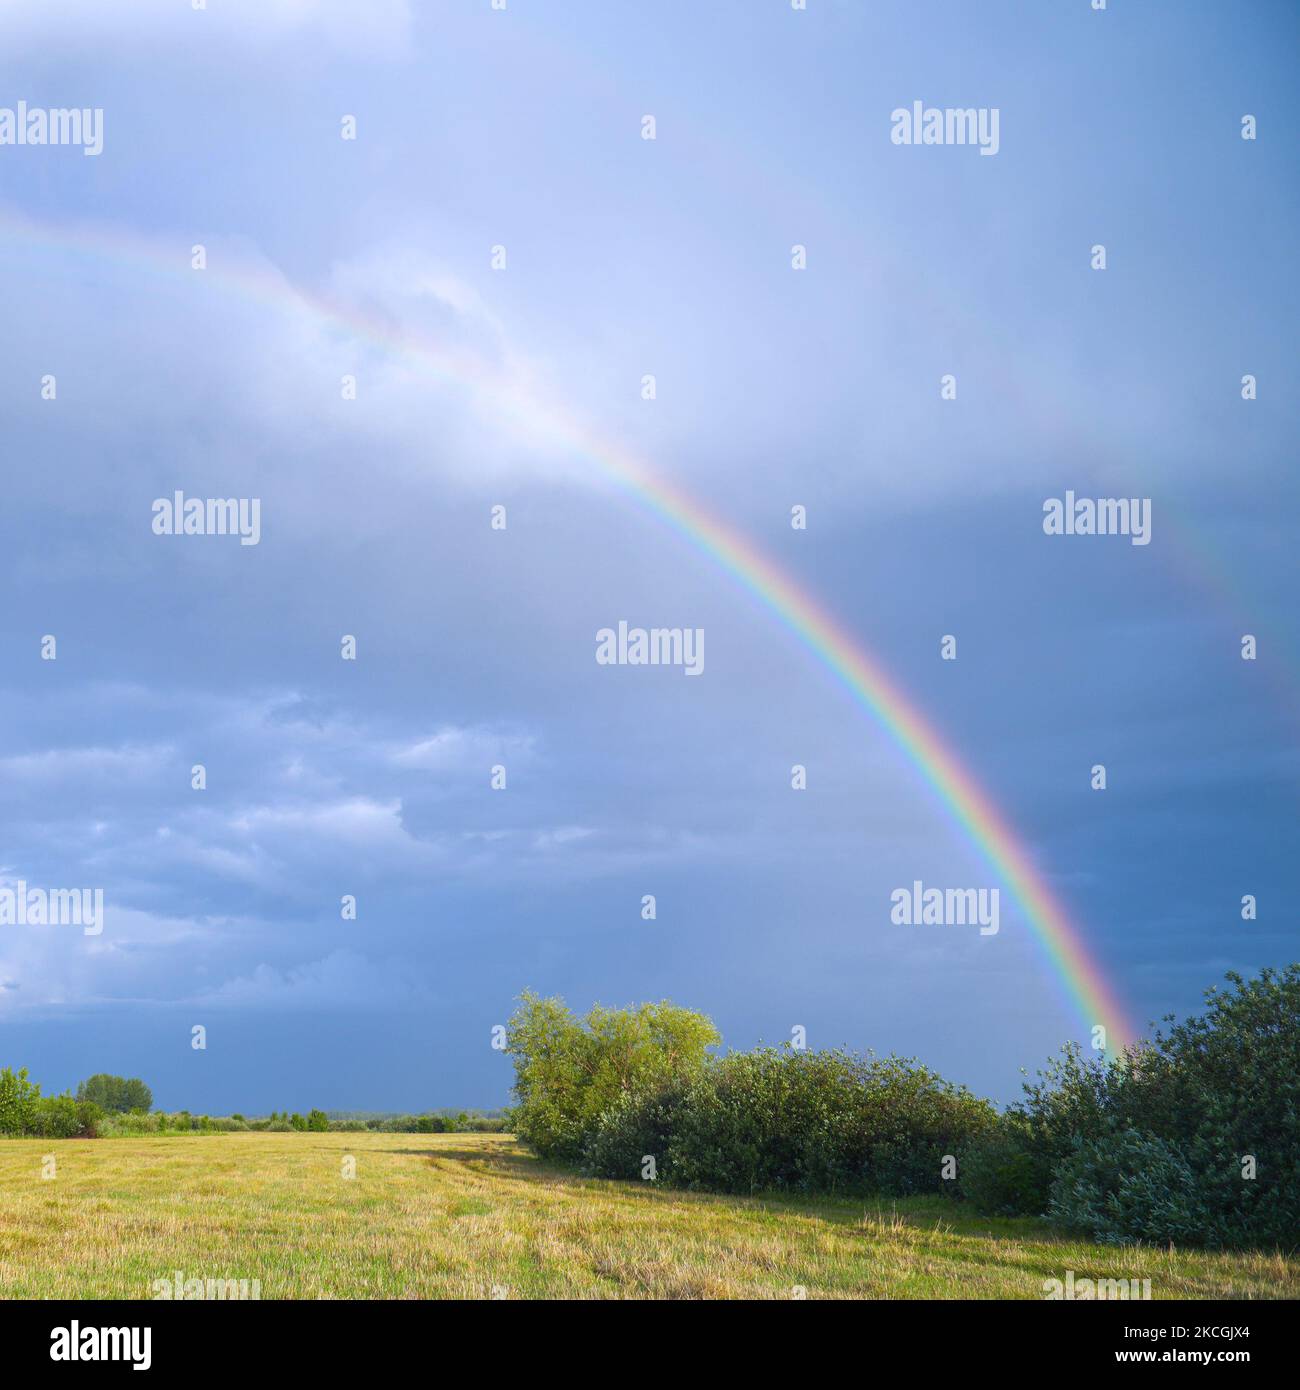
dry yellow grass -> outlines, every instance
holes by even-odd
[[[1273,1255],[1116,1250],[1059,1238],[1035,1222],[983,1219],[939,1198],[868,1204],[859,1201],[742,1199],[675,1193],[643,1185],[585,1181],[547,1167],[506,1135],[246,1134],[74,1141],[0,1141],[0,1297],[151,1297],[154,1279],[257,1279],[263,1298],[931,1298],[1042,1298],[1044,1280],[1074,1270],[1077,1278],[1151,1279],[1153,1297],[1300,1297],[1298,1265]],[[42,1178],[43,1156],[55,1157],[56,1177]],[[348,1158],[355,1159],[355,1178],[344,1177]]]

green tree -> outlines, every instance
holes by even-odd
[[[124,1082],[124,1097],[126,1109],[130,1111],[136,1111],[149,1112],[152,1108],[152,1091],[140,1078],[130,1078]]]
[[[79,1084],[76,1095],[76,1100],[94,1103],[107,1112],[125,1113],[134,1110],[149,1111],[152,1107],[152,1094],[149,1087],[139,1078],[128,1079],[105,1073],[98,1073]]]
[[[0,1069],[0,1134],[20,1135],[33,1133],[37,1103],[40,1097],[40,1086],[29,1081],[26,1067],[15,1072],[8,1068]]]
[[[577,1018],[562,1000],[524,992],[508,1026],[506,1051],[514,1060],[516,1106],[512,1115],[516,1132],[542,1156],[576,1160],[601,1114],[626,1096],[652,1091],[670,1082],[688,1079],[703,1070],[709,1047],[721,1042],[716,1026],[704,1014],[664,1002],[619,1009],[595,1005],[584,1018]]]
[[[324,1111],[314,1107],[309,1113],[306,1123],[306,1129],[313,1132],[327,1132],[329,1127],[328,1117]]]
[[[122,1078],[99,1072],[77,1085],[76,1100],[95,1103],[107,1112],[121,1111],[124,1107],[121,1103],[124,1099]]]

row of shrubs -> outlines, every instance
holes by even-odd
[[[944,1191],[945,1160],[997,1125],[996,1108],[910,1060],[859,1056],[842,1051],[801,1051],[788,1046],[733,1053],[715,1060],[694,1077],[671,1082],[649,1093],[630,1093],[602,1113],[583,1146],[582,1165],[594,1175],[614,1177],[642,1176],[646,1158],[653,1157],[656,1180],[683,1187],[730,1193],[782,1191],[903,1196]]]
[[[1300,1242],[1300,964],[1247,981],[1230,973],[1226,991],[1208,990],[1206,1011],[1108,1059],[1088,1059],[1073,1045],[1024,1088],[1024,1100],[1003,1112],[913,1061],[781,1047],[713,1057],[717,1032],[704,1016],[666,1003],[573,1016],[562,1002],[525,994],[508,1033],[516,1070],[514,1130],[542,1155],[578,1165],[591,1175],[728,1193],[785,1192],[897,1196],[941,1192],[985,1214],[1038,1216],[1102,1242],[1296,1249]]]
[[[170,1135],[207,1134],[261,1130],[289,1131],[296,1130],[326,1131],[330,1127],[324,1112],[313,1110],[308,1116],[294,1115],[276,1116],[250,1120],[239,1114],[228,1116],[212,1116],[188,1112],[138,1111],[109,1116],[99,1127],[101,1137],[126,1137],[163,1134]]]
[[[505,1131],[506,1123],[502,1117],[462,1112],[441,1112],[429,1114],[388,1117],[371,1117],[364,1121],[340,1121],[338,1127],[387,1133],[417,1133],[421,1134],[471,1132],[497,1133]]]
[[[364,1132],[413,1133],[500,1132],[506,1123],[501,1118],[472,1115],[427,1114],[412,1116],[359,1119],[331,1119],[322,1110],[314,1109],[307,1114],[274,1112],[268,1117],[247,1118],[241,1114],[226,1116],[193,1115],[189,1112],[139,1112],[101,1117],[96,1132],[102,1137],[119,1137],[155,1134],[207,1134],[229,1132]]]

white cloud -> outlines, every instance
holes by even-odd
[[[384,1008],[429,1001],[427,986],[412,976],[410,966],[399,962],[372,962],[350,950],[338,950],[319,960],[281,970],[264,963],[257,965],[250,973],[230,979],[218,987],[197,996],[193,1002],[209,1007],[262,1008],[278,1010],[326,1008],[330,1010]]]
[[[313,840],[341,841],[361,849],[389,848],[408,849],[418,844],[402,826],[402,805],[399,799],[381,801],[365,796],[355,796],[324,804],[262,805],[239,811],[227,819],[227,826],[236,833],[250,838],[307,837]]]
[[[392,763],[397,767],[427,771],[472,771],[485,773],[494,762],[518,762],[530,756],[535,749],[535,739],[529,735],[500,733],[480,727],[462,726],[445,726],[430,736],[396,748],[390,754]]]
[[[196,42],[205,45],[205,52],[224,47],[242,51],[292,43],[297,57],[304,42],[314,42],[341,55],[394,59],[410,51],[412,12],[409,0],[230,0],[207,0],[204,7],[196,10],[190,0],[133,0],[128,4],[105,4],[98,0],[8,0],[0,9],[0,41],[9,56],[39,45],[46,59],[51,53],[132,49],[142,44],[157,49],[173,48],[181,58],[192,54]]]
[[[104,903],[104,930],[101,936],[86,937],[78,927],[8,925],[0,928],[0,1014],[64,1007],[169,999],[175,993],[178,963],[191,964],[197,951],[239,929],[243,920],[229,917],[189,917],[144,911],[119,905],[107,891]],[[12,870],[0,875],[0,884],[13,887]]]
[[[116,782],[145,780],[158,774],[175,754],[171,745],[124,745],[116,747],[93,746],[49,749],[34,753],[16,755],[0,759],[0,780],[30,783],[85,781],[110,777]]]
[[[593,828],[581,826],[562,826],[549,830],[538,832],[533,841],[534,849],[544,852],[560,848],[589,838],[597,833]]]

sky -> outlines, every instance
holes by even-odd
[[[211,1113],[503,1105],[512,1073],[492,1038],[525,988],[587,1007],[667,998],[710,1014],[732,1048],[789,1040],[912,1056],[997,1101],[1088,1025],[1005,881],[877,717],[716,556],[612,476],[608,456],[626,457],[744,537],[869,653],[995,804],[1135,1025],[1193,1010],[1216,979],[1295,960],[1300,662],[1295,573],[1300,115],[1294,76],[1300,13],[1289,3],[873,0],[679,2],[230,0],[7,2],[0,9],[0,106],[102,110],[102,150],[0,143],[0,421],[0,887],[101,888],[104,928],[0,923],[0,1065],[25,1065],[50,1094],[100,1070],[146,1078],[159,1106]],[[618,625],[704,629],[704,669],[597,664],[597,631]],[[1067,494],[1150,499],[1151,537],[1045,535],[1043,504]],[[1000,891],[1000,929],[891,922],[891,893],[914,884]],[[154,534],[155,500],[258,498],[260,537]],[[997,110],[998,147],[895,143],[893,112],[913,106]]]

